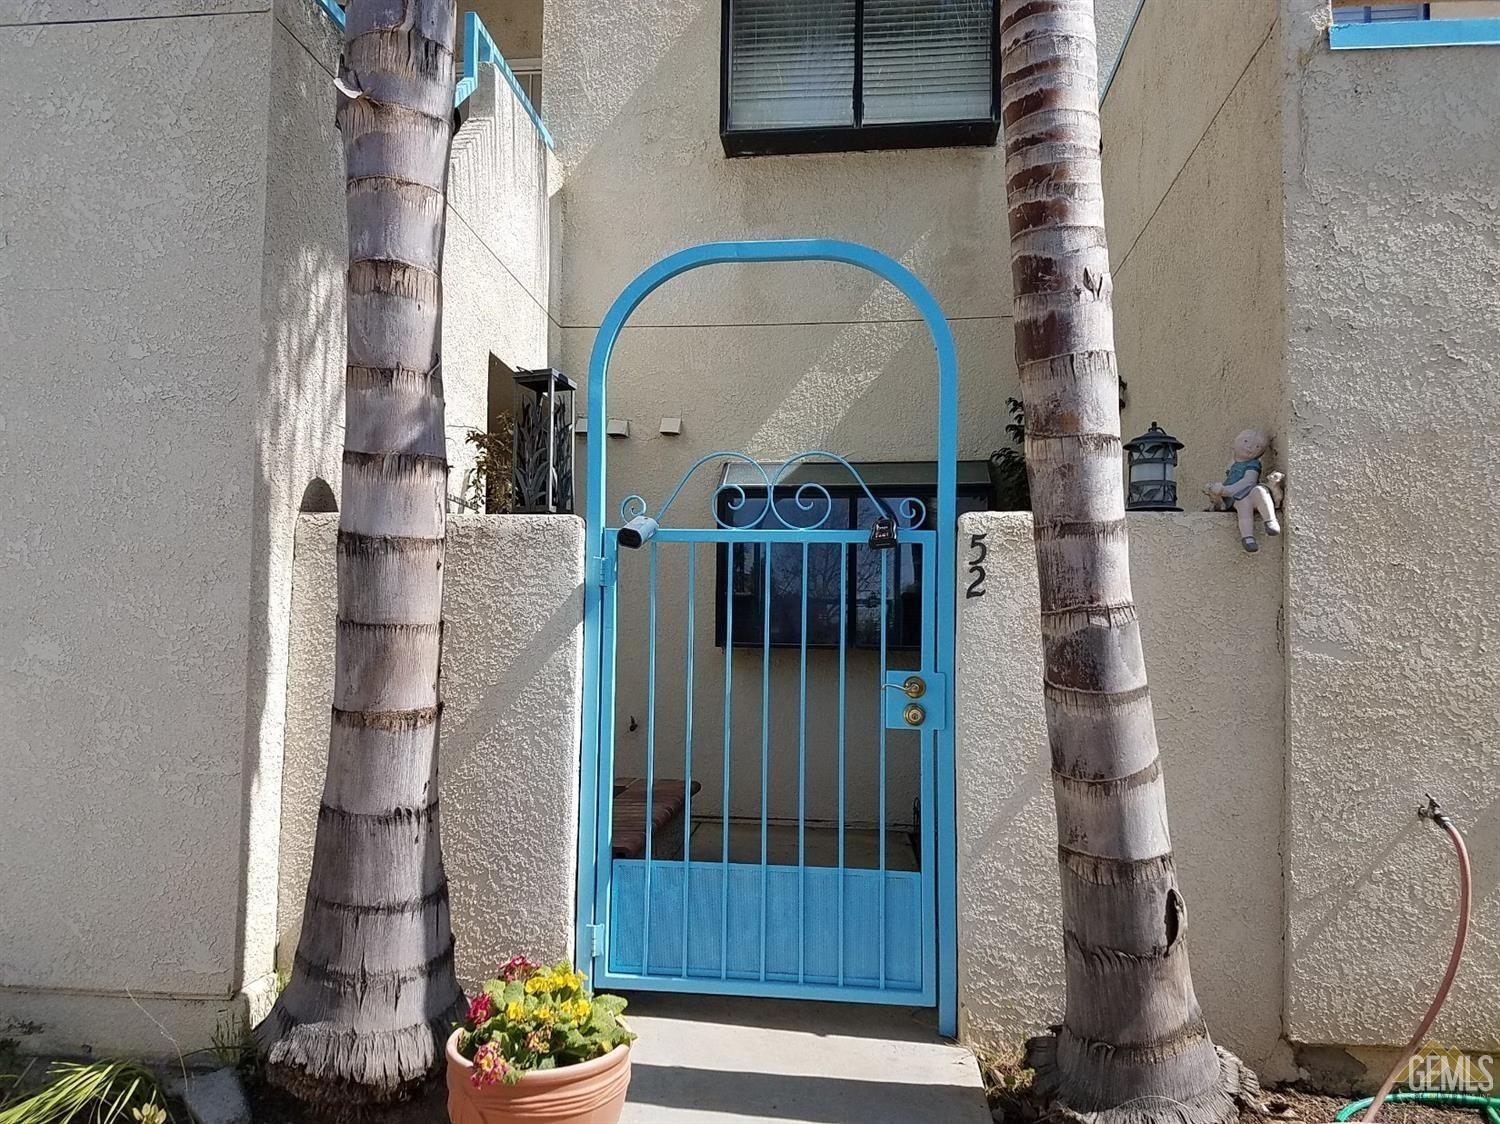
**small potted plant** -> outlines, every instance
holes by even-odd
[[[565,961],[547,968],[517,955],[500,967],[498,978],[486,981],[479,996],[472,1001],[465,1021],[457,1027],[447,1043],[448,1110],[452,1124],[615,1124],[620,1118],[630,1079],[630,1044],[635,1038],[621,1018],[627,1002],[618,996],[591,994],[585,987],[585,977]]]

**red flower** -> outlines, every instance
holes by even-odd
[[[512,982],[526,978],[535,972],[539,966],[529,960],[523,955],[517,955],[512,957],[498,968],[499,977],[507,982]]]
[[[480,1047],[476,1052],[474,1063],[475,1068],[470,1078],[471,1084],[478,1089],[497,1084],[508,1076],[510,1068],[502,1056],[499,1046],[493,1043],[489,1043]]]
[[[468,1010],[468,1021],[476,1026],[489,1018],[492,1011],[492,1006],[490,998],[487,994],[479,994],[470,1004]]]

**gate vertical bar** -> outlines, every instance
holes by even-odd
[[[644,854],[643,933],[641,960],[642,974],[650,974],[653,853],[653,816],[652,799],[654,792],[655,768],[657,607],[658,577],[658,543],[653,539],[649,545],[648,671],[647,716],[647,743],[644,818],[645,849]]]
[[[799,719],[798,748],[798,880],[799,924],[798,983],[805,982],[806,927],[806,865],[805,842],[806,816],[806,737],[807,725],[808,593],[809,546],[805,541],[802,546]]]
[[[596,612],[601,640],[599,664],[594,666],[599,713],[597,723],[592,727],[598,740],[595,744],[599,751],[592,760],[596,768],[596,791],[612,793],[614,767],[612,755],[617,651],[616,644],[618,603],[616,583],[601,578],[597,588]],[[612,799],[599,799],[596,805],[595,860],[580,870],[580,885],[586,888],[591,908],[586,912],[580,909],[580,916],[590,923],[607,915],[611,895],[613,806]],[[616,535],[607,532],[602,538],[599,568],[602,575],[608,576],[616,567],[618,550]],[[577,947],[586,951],[591,960],[608,956],[607,930],[602,948],[595,943],[592,927],[585,930]]]
[[[881,562],[880,595],[878,605],[879,619],[880,672],[878,681],[877,718],[879,732],[878,751],[878,850],[879,896],[878,915],[879,985],[883,990],[886,986],[887,864],[886,824],[887,820],[887,749],[888,735],[884,717],[886,681],[888,668],[887,627],[889,612],[889,550],[883,550],[879,552]]]
[[[932,760],[933,768],[923,768],[920,795],[922,809],[936,808],[936,775],[940,734],[918,733],[920,750],[924,757]],[[935,652],[938,608],[943,591],[937,582],[929,582],[934,588],[925,591],[921,630],[921,644],[923,652]],[[937,963],[936,931],[938,920],[931,911],[923,911],[923,941],[922,976],[924,987],[936,977]],[[935,816],[925,813],[921,817],[919,836],[919,866],[924,878],[933,876],[932,870],[936,835]],[[926,544],[922,542],[913,549],[920,551],[922,573],[931,575],[934,559]]]
[[[850,548],[840,545],[839,549],[840,559],[840,594],[838,678],[838,869],[837,891],[838,895],[838,983],[843,987],[845,979],[845,909],[846,887],[845,865],[846,777],[846,704],[845,693],[847,664],[848,568]]]
[[[725,597],[723,730],[723,766],[721,806],[722,858],[720,961],[720,980],[728,979],[728,924],[731,769],[731,729],[734,633],[734,571],[736,546],[727,542],[723,548],[726,562],[724,587]]]
[[[760,978],[763,983],[767,977],[768,903],[769,891],[768,840],[768,801],[770,746],[770,663],[771,601],[773,554],[772,544],[768,542],[764,545],[765,559],[764,571],[763,650],[762,668],[761,825],[760,966]],[[768,494],[768,505],[774,501]]]
[[[682,870],[682,941],[681,975],[685,979],[689,973],[689,921],[691,901],[690,886],[691,875],[690,854],[692,831],[692,770],[693,748],[695,631],[697,543],[688,543],[688,548],[685,703],[684,718],[684,771],[685,777]]]

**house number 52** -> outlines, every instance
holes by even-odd
[[[970,599],[984,596],[985,592],[984,584],[986,579],[986,572],[983,564],[987,556],[986,533],[976,533],[971,536],[970,548],[975,554],[967,566],[971,579],[966,592],[966,598]]]

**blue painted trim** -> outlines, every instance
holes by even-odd
[[[601,990],[658,991],[675,993],[725,995],[741,997],[774,998],[908,1006],[920,1006],[922,999],[919,989],[885,988],[851,985],[822,987],[789,981],[689,976],[645,975],[602,971],[595,976],[594,986]],[[953,1035],[955,1031],[939,1030],[942,1034]]]
[[[943,729],[936,731],[937,993],[940,1032],[953,1036],[957,1029],[956,866],[953,667],[956,595],[956,492],[958,425],[958,362],[952,331],[935,298],[917,276],[896,260],[869,247],[836,239],[713,242],[677,251],[644,270],[618,296],[598,329],[589,367],[589,432],[600,435],[606,433],[608,365],[628,318],[652,292],[678,275],[707,265],[725,263],[826,261],[852,265],[877,275],[902,292],[923,317],[934,347],[938,364],[937,503],[937,567],[933,579],[939,606],[935,658],[946,679],[941,702],[947,714]],[[580,793],[577,939],[578,957],[599,981],[603,964],[586,951],[592,949],[590,927],[608,917],[608,864],[598,862],[597,838],[607,838],[609,802],[598,803],[599,784],[612,781],[612,764],[600,750],[607,743],[600,725],[608,712],[601,705],[602,661],[613,654],[613,601],[602,578],[613,559],[617,530],[606,526],[607,440],[588,441],[586,560],[590,569],[585,598],[584,737]],[[669,985],[682,989],[680,978]]]
[[[533,123],[546,146],[551,150],[555,147],[554,140],[477,13],[471,10],[465,14],[464,29],[464,59],[462,72],[456,81],[454,107],[462,105],[477,89],[479,64],[487,62],[495,65],[512,90]],[[318,5],[340,30],[346,27],[346,13],[334,0],[315,0]]]
[[[1146,0],[1137,0],[1137,4],[1134,10],[1108,74],[1101,88],[1099,101],[1101,108],[1105,101],[1121,66],[1127,48],[1146,4]]]
[[[1335,50],[1357,50],[1478,45],[1500,45],[1500,18],[1468,18],[1470,19],[1402,20],[1365,23],[1334,23],[1330,30],[1330,49]]]
[[[461,105],[477,89],[479,64],[493,63],[508,84],[535,126],[541,138],[549,149],[555,148],[554,140],[488,31],[476,12],[465,12],[463,70],[456,85],[455,106]]]
[[[338,28],[345,28],[345,11],[333,0],[316,0],[317,4],[329,17]]]

